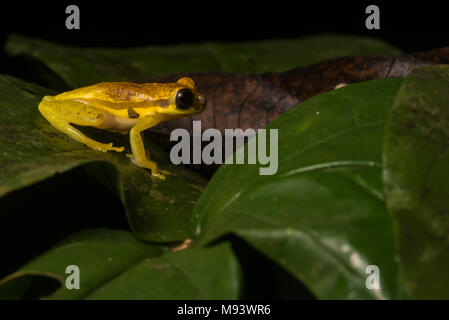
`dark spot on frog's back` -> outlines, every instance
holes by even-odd
[[[105,90],[106,94],[112,98],[118,101],[127,101],[132,100],[133,97],[140,94],[137,86],[134,85],[129,83],[122,83],[124,84],[113,86],[106,86],[101,89]]]
[[[162,99],[158,100],[154,103],[160,107],[164,107],[164,108],[169,106],[169,100],[167,99]]]
[[[129,118],[139,118],[139,114],[133,109],[132,108],[128,108],[128,114]]]

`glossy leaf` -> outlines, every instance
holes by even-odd
[[[40,40],[16,35],[9,38],[6,47],[9,54],[14,56],[22,54],[29,55],[43,62],[55,72],[71,87],[78,87],[104,81],[116,81],[135,80],[157,75],[172,73],[208,71],[249,72],[266,72],[281,71],[337,57],[353,55],[384,54],[400,54],[399,50],[386,43],[372,38],[333,34],[324,34],[295,39],[274,40],[236,43],[216,43],[186,44],[171,46],[153,46],[117,49],[111,48],[76,48],[68,46],[55,44]]]
[[[126,272],[122,274],[113,281],[102,287],[87,298],[91,299],[115,299],[123,295],[128,299],[181,299],[238,299],[241,290],[239,265],[230,247],[226,242],[211,248],[197,248],[168,253],[156,258],[145,260]]]
[[[389,118],[386,133],[383,176],[385,184],[388,207],[396,219],[400,258],[406,292],[411,298],[426,299],[449,299],[449,293],[449,250],[449,121],[449,68],[445,66],[432,66],[415,69],[406,79],[397,96]]]
[[[225,244],[205,249],[191,249],[174,252],[169,252],[166,246],[145,243],[138,240],[129,232],[100,229],[93,229],[80,232],[66,239],[42,255],[33,260],[8,277],[0,281],[0,292],[8,290],[13,291],[16,285],[22,286],[21,279],[28,276],[36,277],[38,276],[56,279],[60,284],[58,289],[46,298],[53,299],[236,299],[240,291],[239,266],[229,245]],[[75,282],[70,277],[74,275],[74,271],[65,272],[68,265],[79,267],[79,290],[69,290],[66,286],[66,278],[71,285]]]
[[[393,226],[384,201],[381,177],[381,156],[383,131],[387,114],[402,80],[398,79],[384,79],[355,84],[314,97],[287,112],[269,125],[268,129],[278,128],[278,172],[274,175],[259,175],[259,166],[248,164],[241,165],[229,164],[221,167],[206,188],[194,210],[201,226],[197,229],[198,244],[205,244],[228,232],[236,233],[289,271],[308,286],[318,298],[342,299],[397,298],[401,294],[395,257]],[[380,289],[369,290],[364,284],[368,276],[365,272],[368,265],[376,265],[381,269]]]
[[[189,230],[193,205],[199,196],[206,180],[194,172],[179,166],[172,165],[166,154],[150,141],[146,141],[145,145],[150,148],[152,156],[159,163],[161,168],[167,169],[173,173],[165,181],[152,177],[150,171],[133,165],[130,155],[131,152],[127,136],[94,131],[87,133],[92,137],[104,142],[114,141],[114,145],[124,145],[127,149],[121,153],[104,153],[92,150],[53,128],[40,114],[37,108],[42,96],[51,92],[35,85],[6,76],[0,76],[0,149],[2,153],[0,160],[0,196],[49,177],[58,172],[64,172],[76,166],[89,164],[88,169],[92,170],[117,192],[125,206],[130,226],[137,235],[144,239],[159,242],[176,241],[190,237]]]

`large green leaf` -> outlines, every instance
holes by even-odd
[[[351,85],[310,99],[276,119],[266,128],[279,130],[279,171],[273,176],[259,175],[259,165],[224,165],[219,169],[202,194],[195,208],[195,212],[200,224],[197,230],[197,244],[204,244],[228,232],[234,232],[288,270],[311,289],[318,298],[397,298],[401,294],[395,257],[393,226],[385,205],[381,176],[381,157],[383,130],[387,115],[402,79],[382,79]],[[368,265],[378,265],[381,273],[381,285],[380,290],[366,288],[365,281],[368,276],[365,272]]]
[[[400,54],[399,50],[384,42],[372,38],[333,34],[323,34],[294,39],[289,39],[233,43],[213,43],[187,44],[167,46],[152,46],[120,49],[110,48],[79,48],[56,44],[36,39],[15,35],[11,36],[8,41],[6,47],[10,55],[29,55],[43,62],[59,75],[70,86],[77,87],[103,81],[126,80],[135,80],[168,73],[209,71],[250,72],[272,72],[285,70],[343,56],[356,55],[383,54]]]
[[[23,289],[21,280],[27,276],[41,276],[56,279],[60,284],[59,289],[47,298],[56,299],[237,299],[240,291],[240,273],[239,266],[228,243],[205,249],[191,249],[167,253],[168,249],[164,246],[145,243],[138,240],[129,232],[100,229],[93,229],[80,232],[66,239],[42,255],[33,260],[8,277],[0,281],[0,293],[7,295]],[[80,282],[80,289],[66,289],[66,280],[73,271],[66,274],[66,267],[73,264],[79,268]]]
[[[413,298],[422,298],[449,299],[449,293],[449,134],[449,68],[445,66],[429,66],[414,70],[406,79],[397,96],[388,121],[384,154],[384,178],[388,207],[396,217],[400,257],[406,292]]]
[[[53,128],[40,114],[37,107],[43,95],[52,93],[36,85],[7,76],[0,76],[0,149],[1,153],[0,164],[0,196],[49,177],[58,172],[63,172],[79,165],[88,164],[89,170],[95,170],[98,176],[103,177],[106,183],[112,186],[121,198],[127,210],[128,220],[133,231],[140,237],[147,240],[161,242],[175,241],[190,237],[189,227],[193,205],[199,196],[206,180],[197,174],[180,166],[175,166],[170,163],[168,156],[149,140],[144,144],[151,149],[152,155],[161,166],[173,173],[165,181],[152,177],[149,171],[136,166],[131,162],[129,145],[127,137],[101,132],[90,132],[89,135],[101,141],[108,142],[113,141],[115,145],[126,145],[125,153],[104,153],[92,150]]]

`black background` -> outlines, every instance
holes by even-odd
[[[331,3],[319,1],[263,1],[257,2],[217,1],[199,2],[190,0],[185,2],[151,1],[119,1],[81,1],[50,3],[38,3],[8,2],[7,6],[3,3],[0,8],[0,72],[14,74],[18,65],[5,54],[3,47],[8,35],[13,32],[61,43],[85,47],[100,46],[124,47],[153,44],[174,44],[182,42],[221,41],[242,41],[275,38],[288,38],[327,32],[346,33],[383,39],[406,52],[426,50],[449,45],[446,13],[442,2],[389,3],[383,2],[351,2],[335,1]],[[0,278],[11,272],[70,233],[84,228],[99,227],[127,229],[124,211],[120,200],[80,168],[71,171],[7,195],[0,200],[2,219],[0,226],[0,250],[3,258],[0,268]],[[243,268],[247,287],[247,298],[313,298],[305,288],[297,286],[297,282],[291,276],[268,260],[235,239],[231,239]],[[365,9],[371,3],[380,7],[381,30],[367,30],[365,26]],[[66,30],[65,25],[66,15],[65,8],[70,4],[77,4],[80,9],[81,30]],[[267,279],[264,283],[260,283],[260,278]],[[270,278],[262,276],[270,273]],[[262,267],[254,268],[254,264]]]
[[[250,1],[211,1],[205,2],[191,1],[119,1],[58,1],[58,3],[36,1],[31,3],[11,2],[1,8],[1,37],[2,43],[10,32],[14,32],[69,44],[83,46],[130,46],[150,44],[172,44],[182,42],[217,41],[240,41],[282,37],[294,37],[325,32],[341,32],[381,38],[406,51],[426,50],[447,45],[447,29],[448,14],[444,6],[444,1],[401,2],[367,1],[350,2],[346,1]],[[365,8],[370,4],[376,4],[380,7],[381,30],[366,30],[365,25]],[[80,6],[81,26],[80,30],[68,30],[64,27],[67,15],[64,10],[70,3]]]

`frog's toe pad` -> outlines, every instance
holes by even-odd
[[[154,170],[151,170],[152,176],[156,177],[160,179],[165,180],[165,176],[162,174],[161,170],[155,172]]]
[[[107,143],[107,150],[105,151],[113,150],[111,151],[122,152],[124,149],[124,147],[113,147],[113,143],[109,143],[108,145]]]
[[[123,152],[124,151],[124,147],[112,147],[111,150],[118,152]]]

